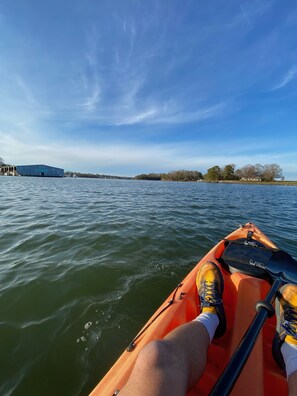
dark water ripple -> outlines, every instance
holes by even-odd
[[[175,286],[204,254],[219,240],[242,223],[252,220],[282,248],[297,257],[296,234],[297,187],[252,186],[195,183],[173,183],[107,180],[14,178],[0,177],[0,184],[0,313],[1,358],[0,363],[0,395],[86,395],[95,385],[138,330]]]

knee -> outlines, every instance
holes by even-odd
[[[173,353],[172,349],[167,341],[161,340],[156,340],[158,341],[153,341],[144,347],[142,349],[139,353],[137,361],[139,365],[149,366],[157,368],[161,368],[168,367],[173,360]]]

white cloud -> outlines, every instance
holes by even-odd
[[[221,115],[223,110],[227,107],[225,103],[219,103],[215,105],[208,107],[203,107],[195,111],[190,112],[178,107],[178,104],[174,104],[173,102],[168,105],[166,104],[157,106],[157,105],[142,112],[138,113],[136,112],[128,117],[124,118],[117,122],[118,125],[130,125],[139,123],[150,124],[180,124],[192,122],[197,122],[209,118],[215,117]]]
[[[100,101],[100,96],[101,90],[99,85],[98,82],[95,82],[93,87],[92,87],[85,100],[81,105],[83,107],[89,112],[91,112],[95,110],[97,106]]]
[[[148,123],[153,119],[157,112],[158,111],[154,108],[150,108],[152,109],[148,109],[141,112],[136,112],[125,117],[125,115],[121,116],[119,120],[120,121],[115,121],[115,125],[121,126],[124,125],[130,125],[142,123]]]
[[[163,115],[161,112],[160,116],[152,120],[152,123],[156,123],[177,124],[199,121],[217,116],[222,115],[223,110],[227,108],[227,104],[222,102],[208,107],[203,107],[195,111],[189,112],[180,110],[180,111],[171,112],[170,109],[166,112],[166,110]]]
[[[111,168],[113,174],[124,175],[133,175],[143,172],[165,172],[178,169],[195,169],[204,172],[209,167],[215,165],[223,166],[231,162],[239,167],[251,163],[279,163],[283,169],[285,177],[287,168],[293,178],[294,171],[297,179],[297,172],[295,160],[297,153],[293,152],[289,154],[280,150],[276,154],[256,152],[252,155],[245,151],[241,152],[238,146],[247,149],[245,142],[235,141],[231,148],[229,142],[221,142],[214,145],[192,141],[175,143],[147,144],[113,142],[106,142],[89,144],[82,142],[69,143],[65,141],[58,144],[54,142],[36,142],[33,146],[30,140],[20,136],[11,137],[0,130],[1,151],[0,155],[8,162],[14,164],[24,164],[43,163],[64,168],[70,170],[82,171],[87,170],[98,173],[108,173]]]
[[[37,105],[37,102],[32,92],[32,90],[25,82],[22,77],[18,75],[16,78],[16,81],[19,86],[22,90],[24,94],[26,99],[29,103],[33,105]]]
[[[292,66],[286,74],[285,74],[280,83],[275,86],[274,87],[272,90],[277,90],[284,87],[285,86],[291,81],[296,78],[297,74],[297,66]]]
[[[241,11],[242,11],[243,16],[248,23],[250,26],[251,24],[251,22],[247,13],[241,2],[241,0],[239,3]]]

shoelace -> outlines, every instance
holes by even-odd
[[[287,334],[290,335],[296,339],[297,339],[297,312],[294,307],[293,307],[289,304],[284,307],[284,323],[281,325]]]
[[[203,307],[207,307],[216,306],[222,303],[222,299],[218,296],[218,290],[216,284],[213,282],[208,282],[204,280],[202,283],[202,288],[200,298],[202,308]]]

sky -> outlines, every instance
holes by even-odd
[[[44,164],[61,167],[66,170],[128,176],[152,172],[166,172],[180,169],[197,170],[205,173],[210,166],[234,163],[239,168],[247,164],[280,164],[286,180],[297,180],[297,2],[282,0],[148,0],[0,0],[0,156],[8,163],[17,165],[32,164]]]

